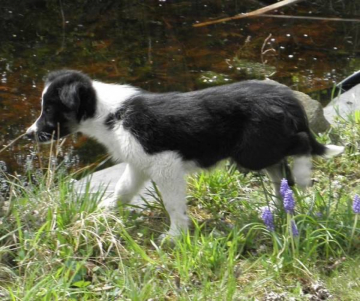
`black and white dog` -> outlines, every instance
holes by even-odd
[[[199,168],[208,168],[227,158],[235,162],[238,166],[251,170],[266,170],[278,193],[282,172],[282,162],[288,156],[295,156],[293,171],[296,181],[302,185],[309,184],[311,173],[311,154],[330,158],[344,151],[342,146],[329,145],[325,146],[317,142],[310,131],[304,110],[289,88],[266,81],[247,81],[185,93],[151,93],[126,85],[108,84],[92,80],[81,72],[66,70],[49,73],[42,95],[42,108],[41,115],[27,131],[27,136],[43,143],[77,132],[81,132],[105,145],[115,160],[128,163],[126,169],[117,184],[114,198],[104,200],[100,205],[113,208],[119,200],[127,204],[140,189],[146,180],[151,179],[156,182],[161,192],[166,209],[170,217],[171,223],[168,234],[173,236],[188,228],[188,222],[185,193],[186,189],[185,175]]]

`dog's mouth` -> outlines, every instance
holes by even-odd
[[[56,133],[52,134],[45,132],[40,132],[36,134],[35,139],[35,140],[39,142],[40,143],[50,143],[51,141],[55,141],[57,140],[57,136],[54,134]]]
[[[55,141],[59,139],[55,133],[55,132],[52,134],[45,132],[27,132],[26,135],[27,138],[33,141],[35,141],[39,143],[43,143],[44,144],[52,142],[50,141]]]

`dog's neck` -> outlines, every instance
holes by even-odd
[[[93,86],[95,90],[96,94],[97,101],[96,108],[96,112],[97,118],[101,118],[105,116],[105,119],[109,113],[113,113],[121,106],[123,102],[139,92],[139,89],[133,87],[129,85],[125,85],[109,84],[96,81],[93,81]]]
[[[105,123],[106,119],[110,114],[114,114],[121,106],[123,102],[139,92],[140,90],[128,85],[119,85],[102,83],[102,82],[93,81],[93,86],[96,92],[96,112],[94,117],[85,120],[81,122],[78,131],[81,132],[87,136],[94,138],[99,142],[108,148],[111,153],[116,146],[115,142],[118,138],[118,134],[117,131],[110,131]]]

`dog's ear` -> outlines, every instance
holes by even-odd
[[[80,106],[80,97],[81,83],[76,82],[66,85],[60,89],[59,94],[60,99],[64,105],[73,111],[77,112]]]

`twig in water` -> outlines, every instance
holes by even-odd
[[[264,7],[248,13],[242,14],[237,15],[232,17],[224,18],[212,21],[205,22],[192,25],[195,27],[200,27],[229,21],[248,17],[257,16],[276,9],[287,5],[297,3],[302,1],[304,0],[284,0],[274,4]]]
[[[276,50],[273,48],[265,49],[266,46],[269,40],[272,36],[271,32],[268,37],[265,39],[261,48],[261,60],[263,65],[265,65],[267,64],[267,60],[265,59],[265,55],[270,52],[272,52],[276,53]],[[268,78],[272,76],[277,72],[275,71],[269,75],[265,75],[267,79]]]
[[[312,20],[316,21],[317,20],[322,21],[341,22],[360,22],[360,19],[352,18],[345,18],[325,17],[307,16],[303,16],[283,15],[279,15],[267,14],[264,14],[256,16],[259,17],[263,17],[282,18],[298,19],[305,20]]]
[[[62,43],[60,48],[56,53],[57,55],[62,52],[65,48],[65,30],[66,22],[64,13],[63,9],[62,0],[59,0],[60,12],[61,12],[62,24]]]
[[[266,49],[265,51],[265,48],[267,44],[267,43],[272,36],[271,32],[268,37],[264,40],[261,50],[261,60],[263,65],[265,65],[267,62],[264,57],[266,53],[271,52],[276,52],[274,48]]]

